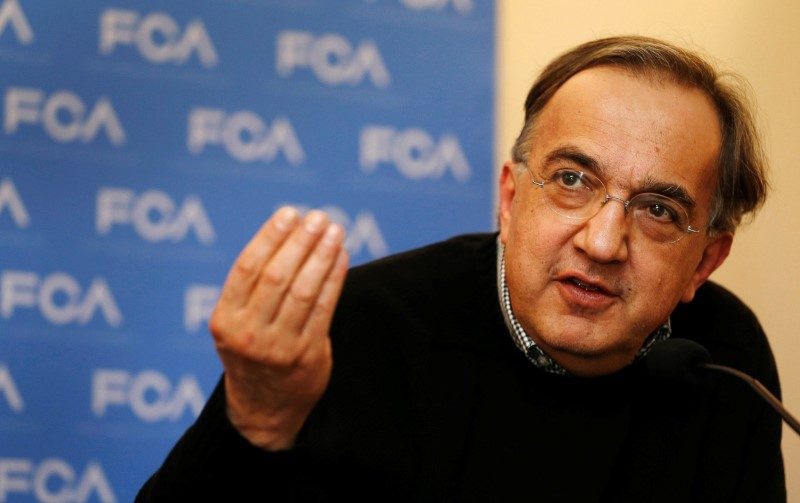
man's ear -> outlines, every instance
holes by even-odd
[[[513,202],[516,190],[516,164],[511,161],[506,161],[503,166],[499,179],[499,208],[498,221],[500,229],[500,234],[501,242],[506,243],[510,227]]]
[[[704,250],[700,261],[694,273],[681,298],[681,301],[687,303],[693,299],[696,291],[717,268],[722,264],[729,254],[731,247],[733,238],[733,234],[729,232],[724,232],[710,239]]]

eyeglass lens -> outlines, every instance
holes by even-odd
[[[568,169],[558,169],[544,177],[537,183],[544,191],[552,209],[558,214],[570,219],[579,220],[586,220],[597,214],[604,205],[610,202],[618,202],[624,205],[633,230],[652,240],[660,242],[676,242],[686,235],[689,219],[687,211],[676,201],[660,194],[650,193],[641,193],[626,201],[609,195],[602,181],[590,173]],[[532,178],[536,178],[535,173],[531,171]]]

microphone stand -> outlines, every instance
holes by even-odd
[[[697,362],[698,367],[713,370],[735,376],[745,381],[764,399],[769,403],[772,407],[793,430],[796,434],[800,435],[800,422],[786,410],[778,399],[760,382],[756,379],[740,371],[730,367],[711,363]]]

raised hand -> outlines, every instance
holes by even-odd
[[[300,429],[329,382],[332,363],[329,328],[347,270],[348,258],[343,246],[344,232],[340,225],[331,223],[324,213],[312,210],[302,219],[295,208],[282,207],[268,220],[245,247],[231,268],[210,322],[210,328],[225,371],[225,386],[229,419],[238,431],[253,444],[268,450],[286,449],[292,446]]]

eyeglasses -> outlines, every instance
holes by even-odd
[[[519,163],[524,165],[529,173],[533,184],[542,188],[551,209],[557,214],[577,223],[581,223],[595,216],[606,203],[615,200],[624,206],[626,217],[632,217],[629,221],[631,232],[642,236],[659,243],[675,243],[687,235],[698,233],[703,228],[695,228],[690,225],[688,212],[680,203],[664,195],[653,193],[638,193],[628,201],[609,194],[603,182],[591,173],[568,169],[558,169],[541,177],[537,177],[527,164]]]

